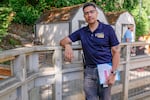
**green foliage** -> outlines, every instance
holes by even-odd
[[[143,10],[144,8],[148,16],[149,15],[150,17],[150,0],[143,0]]]
[[[56,7],[58,8],[66,6],[69,6],[82,3],[86,1],[84,0],[31,0],[33,1],[27,0],[9,0],[9,3],[10,5],[16,13],[16,15],[14,21],[14,22],[19,23],[23,23],[29,25],[35,24],[34,23],[39,17],[44,10],[49,9],[52,7]]]
[[[48,4],[49,3],[44,0],[39,0],[39,2],[34,6],[39,12],[43,12],[43,10],[48,9],[50,9],[50,5]]]
[[[39,0],[27,0],[27,2],[33,6],[36,6],[38,4]]]
[[[1,38],[7,34],[8,27],[11,22],[13,16],[11,16],[12,9],[8,7],[0,7],[0,24],[1,22],[0,27],[0,41],[1,39]]]
[[[35,20],[39,17],[40,14],[38,9],[37,9],[33,6],[31,4],[27,4],[29,3],[25,0],[8,0],[10,1],[10,5],[16,13],[16,15],[14,21],[14,22],[18,23],[22,23],[30,25],[34,24]]]
[[[10,61],[6,61],[1,63],[0,64],[6,65],[10,65],[12,63]],[[0,51],[1,53],[1,48]]]
[[[9,4],[11,8],[12,7],[15,12],[19,12],[22,7],[27,5],[27,1],[25,0],[9,0]]]
[[[136,9],[132,10],[131,12],[133,15],[136,22],[136,36],[138,37],[148,33],[149,29],[149,27],[148,18],[146,13],[144,9],[140,9],[143,11],[140,13],[139,12],[139,8],[137,5]]]
[[[118,11],[126,9],[126,10],[130,10],[134,8],[138,3],[138,1],[136,0],[99,0],[101,1],[97,1],[96,4],[100,6],[105,12],[114,11]]]
[[[99,5],[105,12],[112,11],[119,11],[125,9],[129,10],[133,9],[138,2],[137,0],[31,0],[33,1],[29,0],[9,0],[9,3],[13,9],[16,13],[16,16],[14,20],[15,22],[19,23],[30,24],[28,25],[34,24],[35,20],[39,17],[42,12],[47,9],[51,9],[51,7],[55,7],[60,8],[66,6],[70,6],[87,2],[95,1],[97,5]],[[130,5],[130,6],[127,5],[131,4]]]
[[[122,7],[126,9],[126,10],[130,11],[136,7],[138,5],[139,1],[140,0],[124,0],[124,2],[122,6],[124,6]]]
[[[150,31],[150,0],[143,0],[143,8],[149,17],[148,24],[149,22],[149,27],[148,25],[149,29],[149,33]]]
[[[13,45],[13,46],[21,44],[20,43],[20,42],[12,38],[9,39],[9,44]]]
[[[39,14],[38,10],[37,10],[31,6],[22,6],[20,10],[16,15],[16,17],[14,21],[20,23],[24,23],[30,25],[34,23],[35,21],[39,16]]]
[[[81,4],[86,2],[86,0],[46,0],[46,1],[51,7],[55,7],[60,8],[61,7],[70,6],[78,4]]]

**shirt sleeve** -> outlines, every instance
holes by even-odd
[[[130,31],[126,31],[126,32],[125,36],[126,34],[126,38],[131,38],[131,32]]]
[[[69,37],[73,43],[74,42],[80,40],[80,30],[78,30],[69,35]]]

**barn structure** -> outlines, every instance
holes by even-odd
[[[59,45],[59,41],[66,36],[73,32],[81,27],[85,26],[86,24],[85,20],[84,19],[82,8],[82,5],[77,5],[73,6],[61,8],[54,9],[47,11],[44,13],[42,15],[36,22],[35,27],[35,31],[36,39],[41,42],[45,45],[49,45],[54,46]],[[99,12],[98,19],[102,22],[108,24],[108,22],[104,13],[102,9],[98,7],[97,6],[98,14]]]
[[[135,32],[136,26],[134,18],[129,12],[125,11],[120,11],[122,12],[110,12],[106,13],[107,21],[108,19],[109,24],[111,24],[115,31],[117,35],[119,41],[121,42],[125,32],[127,30],[127,26],[130,24],[133,24],[135,26],[132,36],[133,34],[133,38],[132,42],[136,41],[135,40]]]

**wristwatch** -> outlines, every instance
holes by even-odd
[[[112,69],[111,74],[116,75],[117,71],[115,70],[113,71]]]

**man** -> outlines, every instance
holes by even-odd
[[[130,42],[128,43],[133,42],[133,38],[132,33],[134,29],[134,25],[133,24],[129,24],[128,27],[128,28],[125,33],[123,38],[123,42]],[[131,56],[135,56],[135,48],[133,47],[131,47]],[[123,52],[123,56],[125,56],[125,50],[127,49],[123,48],[124,49]]]
[[[123,42],[132,42],[133,39],[132,34],[132,33],[134,29],[134,25],[133,24],[129,24],[131,25],[128,25],[128,28],[124,35]]]
[[[70,35],[67,37],[66,37],[60,41],[60,45],[64,47],[65,49],[65,56],[67,60],[71,61],[73,58],[73,51],[71,45],[71,43],[76,41],[81,40],[81,42],[84,54],[85,59],[85,63],[86,67],[84,71],[84,89],[86,97],[86,100],[99,100],[100,95],[102,99],[100,100],[110,100],[111,98],[111,92],[110,94],[111,89],[111,85],[114,84],[115,80],[115,74],[119,61],[119,56],[120,58],[119,51],[119,46],[118,48],[119,43],[116,36],[114,31],[110,25],[108,25],[101,23],[98,19],[97,21],[98,12],[96,8],[95,4],[91,3],[86,3],[83,5],[83,9],[84,17],[85,19],[88,24],[87,26],[80,29],[74,32]],[[107,81],[108,87],[106,87],[104,88],[101,84],[100,86],[99,80],[97,66],[98,64],[102,64],[105,63],[112,63],[112,69]]]

